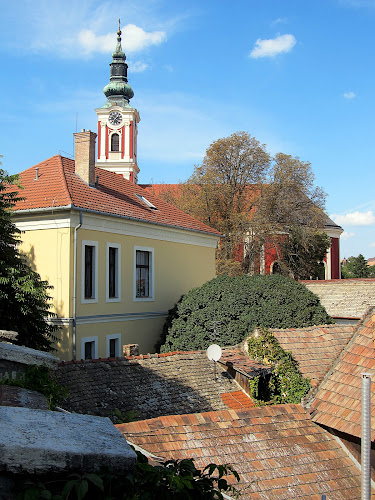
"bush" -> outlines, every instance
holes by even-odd
[[[251,396],[257,405],[268,404],[291,403],[300,403],[302,398],[306,395],[311,388],[311,384],[309,379],[303,377],[299,370],[297,361],[293,358],[292,354],[281,347],[278,341],[272,333],[264,328],[256,334],[258,336],[253,336],[248,339],[248,349],[249,357],[262,363],[270,364],[273,368],[272,373],[266,384],[259,376],[251,380]]]
[[[0,384],[15,386],[38,392],[45,396],[49,405],[49,409],[55,410],[58,403],[67,396],[67,391],[65,387],[56,382],[53,372],[46,366],[27,365],[25,373],[18,375],[16,379],[5,377],[1,380]]]
[[[18,479],[17,484],[20,491],[16,500],[48,499],[53,500],[84,500],[88,499],[105,500],[151,500],[155,499],[172,500],[224,500],[224,494],[230,494],[232,498],[238,498],[238,490],[226,480],[233,475],[235,480],[240,481],[238,473],[229,465],[208,464],[202,471],[196,468],[193,459],[169,460],[154,466],[148,463],[148,459],[137,451],[137,463],[134,471],[127,474],[116,473],[108,469],[97,474],[67,474],[56,478],[50,477],[40,478],[36,481],[26,477]]]
[[[244,276],[220,276],[191,291],[181,298],[174,308],[170,310],[164,328],[161,340],[155,347],[163,352],[178,350],[206,349],[214,339],[213,333],[215,325],[218,333],[216,340],[221,346],[228,346],[240,343],[255,327],[276,328],[295,328],[315,325],[333,323],[332,319],[321,305],[318,297],[301,284],[289,278],[278,275],[270,275],[264,276],[258,275]]]

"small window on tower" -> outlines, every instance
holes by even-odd
[[[115,133],[111,135],[111,151],[119,151],[119,135]]]

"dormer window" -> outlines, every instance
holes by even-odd
[[[111,135],[111,151],[116,152],[120,151],[119,150],[119,134],[115,133]]]
[[[156,206],[155,206],[148,200],[143,196],[138,194],[135,195],[148,207],[153,210],[157,210]]]

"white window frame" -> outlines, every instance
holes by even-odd
[[[88,303],[98,303],[98,242],[89,240],[82,240],[82,247],[81,254],[82,252],[81,275],[81,304]],[[94,284],[94,297],[90,298],[85,298],[85,246],[93,246],[95,250],[94,251],[95,255],[94,256],[94,268],[93,272]]]
[[[116,339],[118,342],[116,352],[117,350],[115,358],[116,357],[121,357],[121,333],[117,333],[119,334],[111,334],[106,336],[106,357],[109,358],[110,356],[110,340],[112,339]]]
[[[121,245],[116,243],[106,243],[106,302],[121,302]],[[116,297],[109,297],[109,248],[117,248],[117,265],[116,269],[117,283]]]
[[[139,302],[154,301],[154,272],[155,268],[154,263],[154,248],[148,247],[134,246],[133,275],[133,302]],[[149,272],[149,297],[137,297],[136,292],[137,294],[136,277],[136,252],[138,251],[148,252],[150,254],[149,263],[150,267]]]
[[[92,359],[98,359],[98,336],[94,336],[90,337],[83,337],[81,340],[81,359],[86,359],[84,358],[85,350],[85,343],[90,342],[94,342],[94,355]]]

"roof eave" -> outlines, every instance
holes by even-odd
[[[26,209],[18,210],[14,210],[13,214],[17,215],[52,212],[70,210],[80,211],[90,213],[101,215],[109,216],[132,221],[139,222],[143,222],[149,224],[170,228],[188,231],[196,233],[202,234],[220,239],[224,237],[221,233],[213,233],[206,231],[170,224],[153,221],[146,220],[134,217],[117,214],[85,208],[78,207],[70,203],[69,205],[53,207],[45,207]]]

